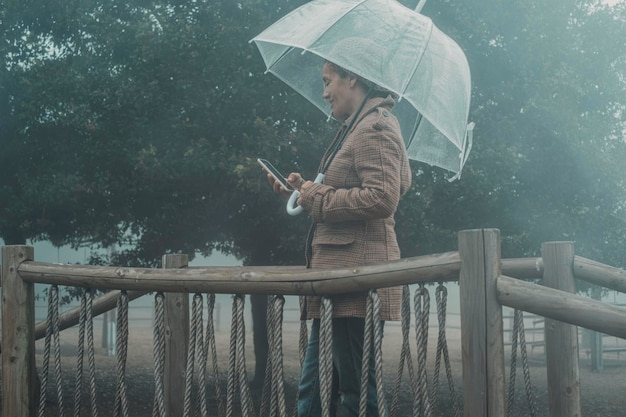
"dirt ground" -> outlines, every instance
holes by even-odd
[[[622,417],[626,407],[626,353],[605,355],[603,373],[591,372],[588,356],[581,348],[580,361],[580,370],[582,405],[582,415],[588,417]],[[130,323],[129,345],[126,375],[129,415],[135,417],[147,417],[152,415],[154,388],[154,374],[152,329],[147,322],[136,326]],[[549,416],[545,360],[543,347],[529,348],[530,379],[535,405],[533,414],[527,401],[521,361],[518,354],[518,361],[514,407],[512,416]],[[103,417],[113,416],[117,375],[117,358],[108,355],[100,340],[96,337],[96,355],[98,416]],[[298,349],[297,345],[299,324],[296,320],[284,323],[283,336],[284,376],[287,408],[293,410],[295,396],[299,374]],[[63,331],[61,335],[65,415],[72,415],[75,383],[77,332],[76,328]],[[384,361],[385,385],[389,403],[395,384],[402,340],[400,325],[389,323],[385,326]],[[462,399],[462,378],[460,340],[460,330],[451,328],[447,333],[448,346],[456,393]],[[228,325],[216,332],[216,339],[223,397],[225,396],[230,332]],[[450,393],[442,364],[438,395],[434,416],[455,416]],[[412,398],[408,376],[405,369],[397,416],[402,417],[411,415]],[[55,387],[54,362],[51,356],[46,416],[59,416]],[[432,382],[436,349],[437,329],[431,328],[429,336],[428,365],[428,379]],[[247,325],[246,346],[246,356],[248,375],[252,377],[254,357],[251,344],[252,336]],[[211,416],[218,416],[213,382],[209,380],[209,412]],[[37,343],[37,366],[40,373],[43,361],[43,340]],[[87,393],[83,397],[81,416],[90,416]],[[254,392],[255,415],[259,414],[260,392]],[[415,339],[412,334],[410,341],[413,360],[416,367]],[[241,409],[236,404],[234,414],[240,415]],[[212,371],[208,371],[209,378],[213,378]],[[85,374],[84,386],[88,385]],[[505,363],[510,363],[507,355]],[[207,369],[212,369],[210,361]]]

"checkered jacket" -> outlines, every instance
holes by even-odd
[[[400,254],[394,229],[394,216],[400,197],[405,194],[411,184],[411,175],[408,158],[397,119],[391,112],[394,102],[392,97],[368,100],[326,172],[323,183],[313,185],[301,194],[300,205],[312,216],[313,223],[307,243],[307,268],[331,268],[361,265],[399,259]],[[365,293],[351,293],[332,297],[334,317],[364,317],[366,302]],[[400,320],[401,287],[380,288],[381,318],[385,320]],[[320,297],[308,297],[303,315],[307,318],[319,317]],[[335,137],[335,142],[350,122],[349,118]],[[328,158],[328,151],[321,163]]]

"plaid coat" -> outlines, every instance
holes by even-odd
[[[314,184],[301,194],[300,205],[312,216],[313,223],[307,242],[307,268],[330,268],[361,265],[399,259],[400,255],[394,228],[394,216],[400,197],[405,194],[411,184],[411,174],[407,154],[397,119],[390,113],[395,101],[391,98],[369,98],[343,144],[327,170],[322,184]],[[366,293],[351,293],[333,297],[333,317],[365,317]],[[379,288],[382,320],[399,320],[402,287]],[[319,318],[320,297],[307,297],[305,318]],[[348,118],[335,138],[334,143],[351,122]],[[329,156],[326,152],[322,165]]]

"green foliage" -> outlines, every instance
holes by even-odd
[[[476,122],[473,150],[460,182],[434,188],[429,205],[433,210],[426,216],[445,236],[448,230],[494,226],[502,231],[504,257],[536,255],[543,241],[560,240],[575,240],[577,253],[611,264],[624,266],[622,252],[626,218],[623,207],[626,195],[620,172],[625,154],[623,112],[626,93],[624,73],[626,28],[623,2],[611,9],[598,4],[563,1],[551,2],[550,7],[540,2],[429,2],[423,11],[460,43],[466,52],[472,69],[473,87],[471,119]]]
[[[276,78],[264,73],[263,62],[249,39],[305,0],[185,1],[140,0],[130,3],[90,1],[31,0],[25,3],[12,0],[0,4],[0,52],[6,64],[0,68],[0,236],[8,243],[21,243],[28,239],[47,239],[58,245],[118,245],[130,248],[118,254],[115,263],[158,266],[161,254],[175,252],[210,254],[215,248],[234,255],[248,264],[301,264],[308,221],[304,216],[293,218],[285,213],[283,201],[272,193],[255,161],[258,156],[272,160],[284,172],[298,171],[313,179],[321,156],[335,129],[316,109]],[[625,187],[621,172],[624,160],[626,39],[624,2],[609,8],[596,2],[553,1],[549,5],[535,1],[428,2],[423,12],[465,49],[472,70],[473,82],[471,120],[476,122],[473,150],[460,180],[450,183],[443,171],[413,162],[414,184],[397,211],[397,231],[404,256],[456,250],[456,233],[465,228],[493,227],[502,230],[503,257],[537,255],[542,241],[574,240],[579,254],[614,265],[624,266],[621,254],[626,234]]]
[[[163,253],[175,251],[210,253],[216,246],[247,259],[255,249],[237,243],[231,227],[243,227],[248,240],[251,232],[258,231],[261,238],[280,228],[278,222],[260,218],[254,224],[244,223],[260,212],[278,207],[268,187],[260,200],[260,170],[249,162],[262,152],[279,157],[277,136],[293,130],[295,121],[306,127],[307,121],[295,111],[288,118],[284,110],[306,104],[283,85],[263,74],[262,63],[249,39],[277,16],[279,9],[260,18],[259,2],[247,2],[242,8],[231,2],[189,3],[176,4],[154,1],[141,4],[84,4],[74,7],[66,4],[48,15],[49,3],[33,2],[33,10],[23,10],[10,3],[5,15],[10,23],[5,51],[13,90],[6,96],[6,126],[14,126],[3,135],[7,151],[2,156],[4,174],[0,180],[4,196],[0,232],[8,244],[30,238],[49,239],[56,244],[125,244],[133,247],[119,256],[129,264],[154,265]],[[259,120],[273,127],[272,132],[258,134]],[[256,185],[251,191],[248,181]]]

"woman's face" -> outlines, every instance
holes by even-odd
[[[340,121],[345,121],[356,109],[354,103],[356,95],[356,79],[351,76],[341,77],[337,72],[333,64],[325,63],[323,67],[322,76],[324,84],[323,98],[329,101],[331,108],[333,117]]]

